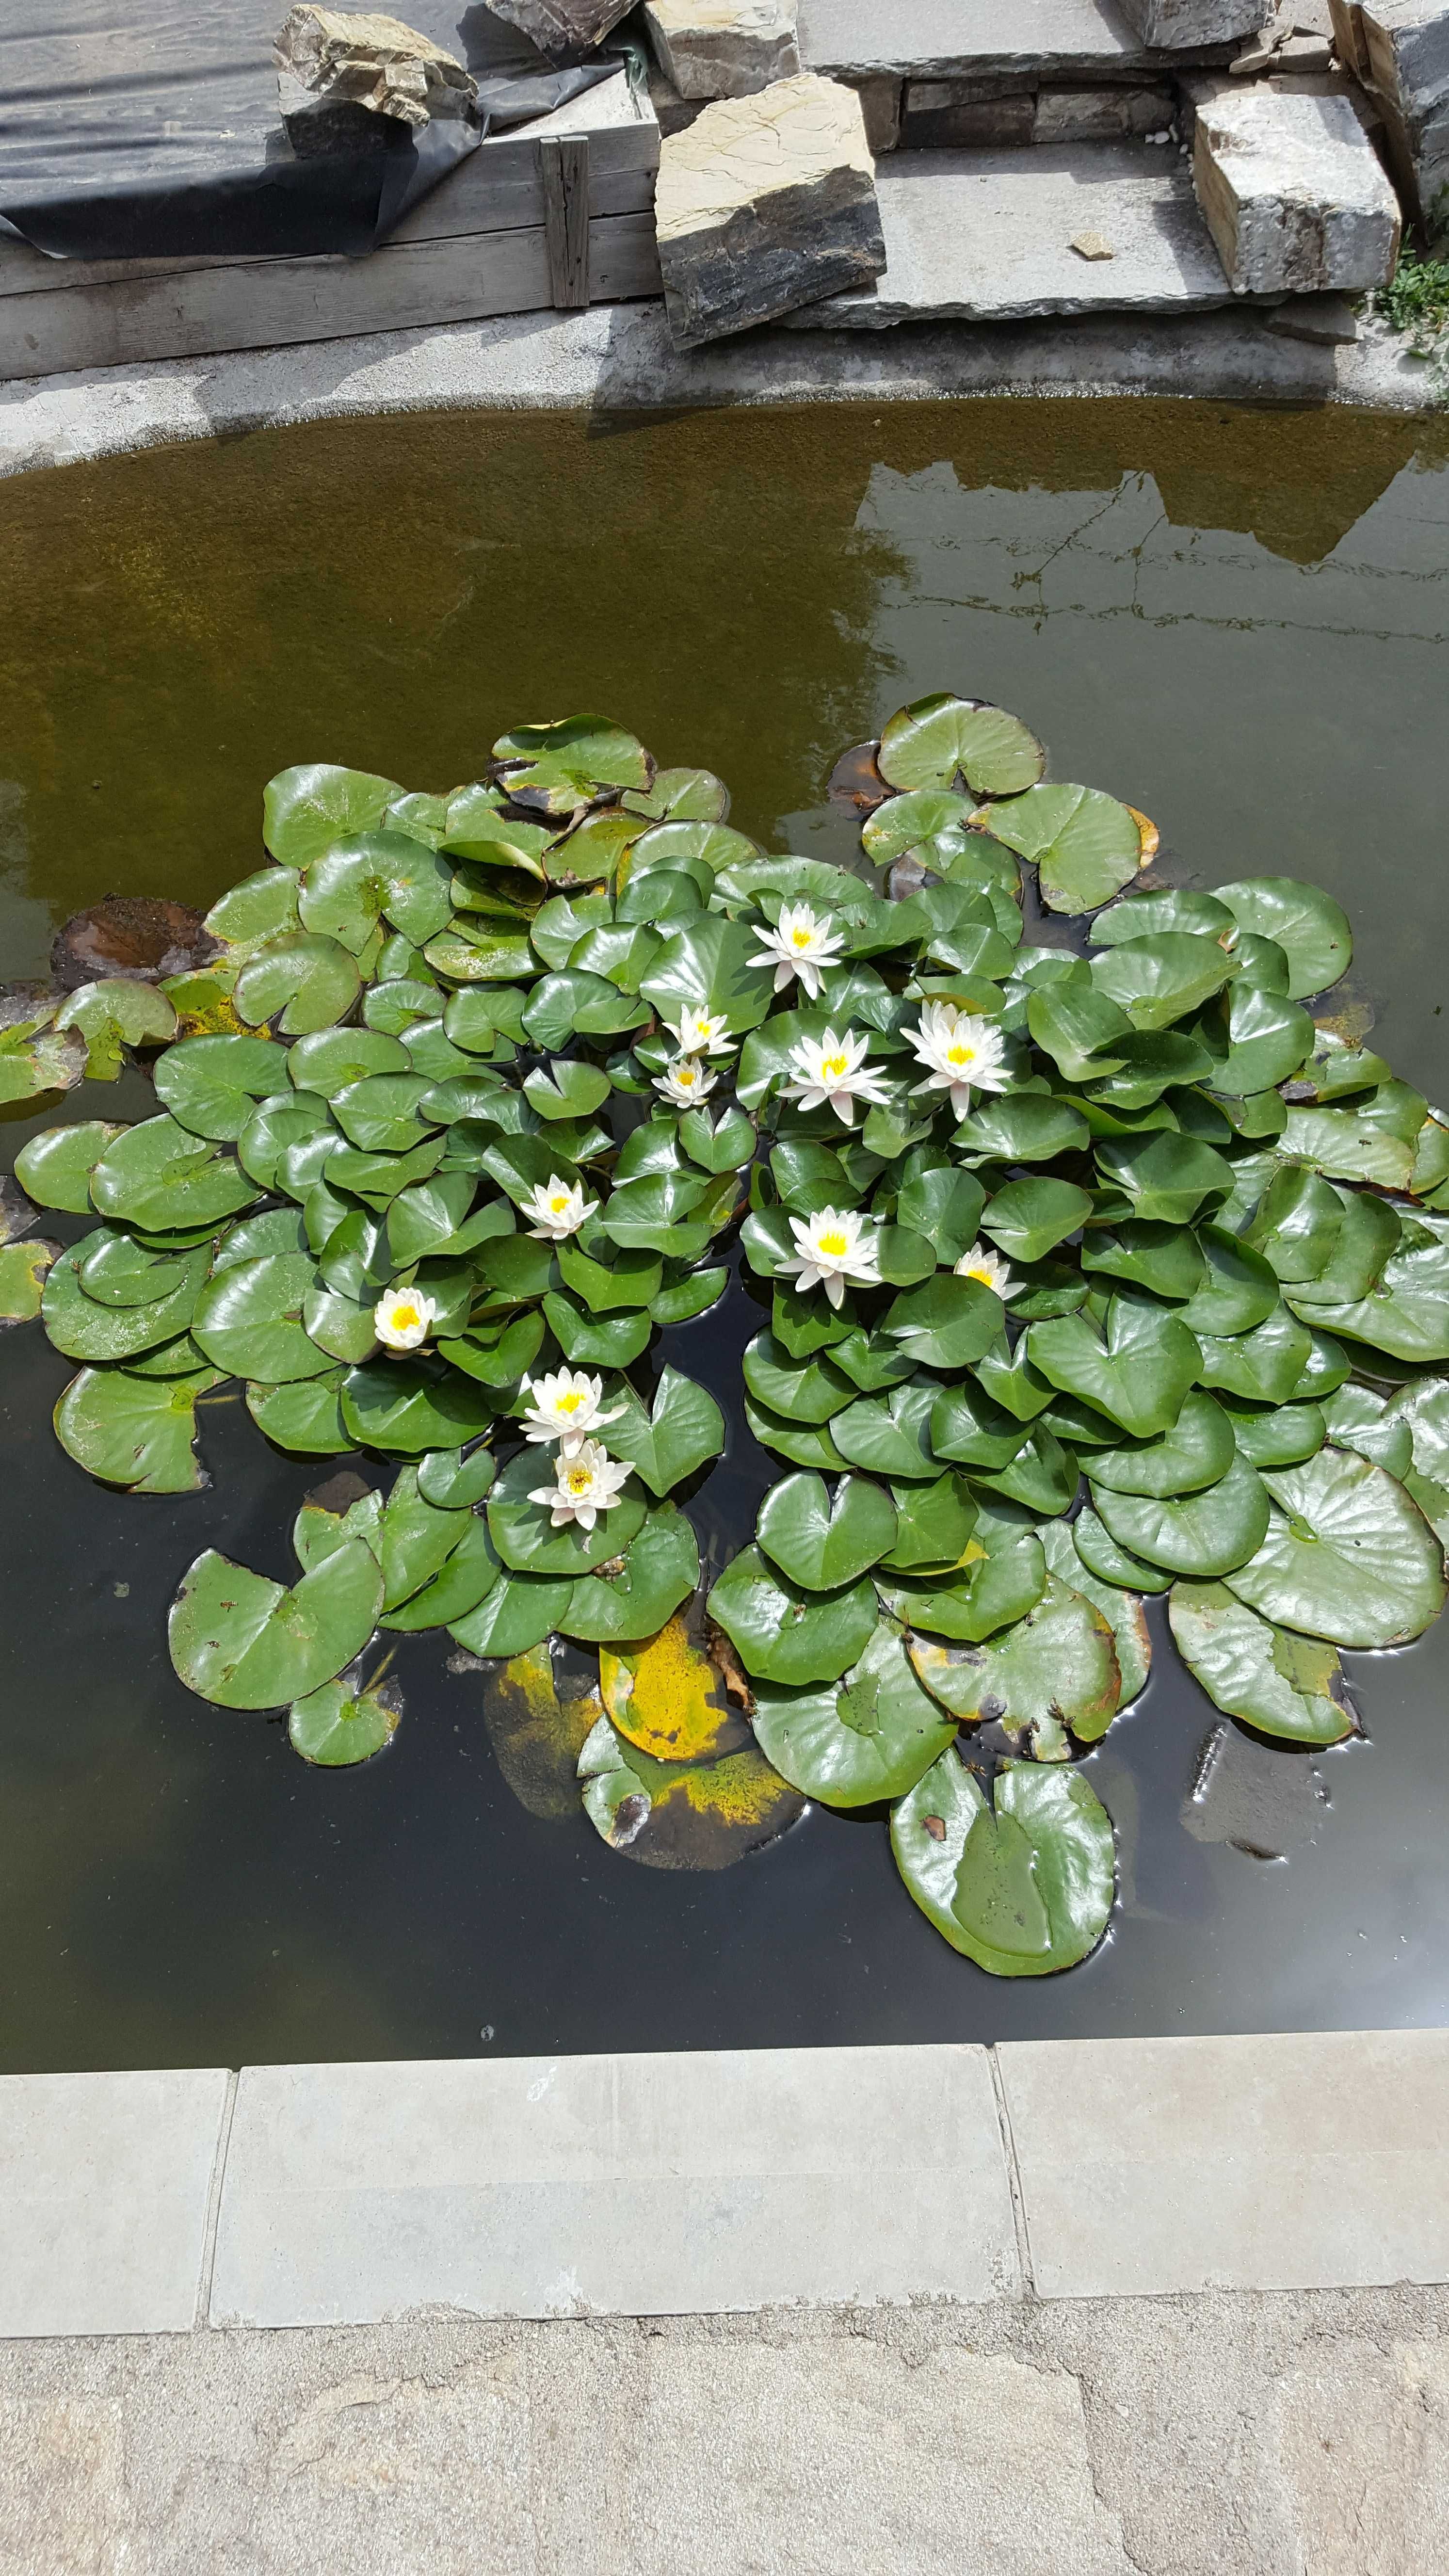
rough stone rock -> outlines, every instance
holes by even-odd
[[[169,976],[196,971],[222,954],[222,945],[207,932],[201,915],[190,907],[170,899],[109,895],[88,909],[70,917],[55,936],[50,956],[51,973],[67,992],[97,978],[158,982]]]
[[[1089,89],[1044,89],[1038,94],[1032,138],[1038,145],[1114,141],[1156,133],[1171,126],[1178,112],[1174,94],[1165,88],[1136,87],[1125,84]]]
[[[316,97],[389,116],[413,127],[426,126],[439,104],[455,110],[460,101],[472,105],[477,87],[464,66],[430,40],[395,17],[377,13],[349,14],[307,4],[292,9],[274,42],[277,65]]]
[[[901,79],[877,75],[848,78],[842,75],[843,85],[853,88],[860,98],[868,147],[874,157],[896,150],[901,145],[905,85]]]
[[[1359,337],[1357,316],[1349,300],[1339,294],[1328,293],[1318,296],[1292,297],[1266,315],[1266,327],[1278,335],[1326,346],[1352,345]]]
[[[1188,50],[1221,45],[1257,32],[1271,13],[1272,0],[1119,0],[1123,15],[1146,43],[1162,49]]]
[[[855,91],[807,73],[745,99],[712,103],[688,130],[663,141],[656,194],[656,226],[669,325],[677,346],[688,348],[736,332],[878,276],[885,266],[885,250],[861,103]]]
[[[1192,172],[1198,199],[1234,292],[1261,294],[1301,293],[1332,289],[1355,294],[1386,284],[1394,272],[1401,232],[1398,202],[1348,100],[1275,91],[1270,85],[1209,81],[1189,85],[1196,113]]]
[[[651,62],[648,74],[649,97],[662,137],[682,132],[696,120],[705,102],[685,100],[657,64]]]
[[[1351,66],[1384,106],[1391,161],[1430,238],[1441,243],[1449,237],[1449,0],[1364,0],[1350,12],[1347,0],[1335,0],[1334,23],[1341,56],[1350,45],[1357,51]]]
[[[556,58],[597,46],[634,4],[634,0],[487,0],[490,13],[515,27],[543,52]]]
[[[751,95],[801,71],[794,0],[646,0],[644,19],[657,61],[684,100],[704,100]]]
[[[1035,91],[1024,87],[998,93],[984,83],[966,79],[955,81],[913,81],[906,86],[901,139],[906,148],[1006,148],[1032,142],[1036,113]]]

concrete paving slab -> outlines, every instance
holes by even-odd
[[[780,328],[880,329],[906,322],[1019,320],[1051,315],[1200,312],[1230,302],[1231,292],[1183,163],[1176,154],[1142,144],[1124,143],[960,152],[903,150],[879,164],[876,183],[888,264],[874,285],[838,294],[784,316]],[[1071,245],[1086,234],[1103,236],[1113,256],[1087,258]]]
[[[211,2322],[231,2326],[375,2321],[427,2303],[479,2316],[720,2312],[810,2300],[901,2301],[924,2293],[978,2300],[1019,2287],[1014,2214],[988,2053],[981,2049],[906,2047],[248,2069],[241,2075],[220,2207]]]
[[[1111,0],[887,0],[800,0],[799,47],[806,67],[836,78],[879,71],[909,78],[993,77],[1019,73],[1110,78],[1183,63],[1183,53],[1147,44]],[[1227,61],[1233,46],[1195,47],[1189,57],[1194,63]]]
[[[0,2337],[188,2331],[198,2322],[211,2194],[232,2081],[225,2070],[19,2076],[0,2079]]]
[[[996,2051],[1015,2150],[1034,2285],[1038,2296],[1084,2298],[1221,2289],[1329,2288],[1449,2279],[1449,2031],[1421,2031],[1006,2044]]]

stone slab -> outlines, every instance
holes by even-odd
[[[1112,0],[799,0],[800,51],[806,67],[840,79],[876,71],[910,79],[943,79],[1024,74],[1037,77],[1110,78],[1181,67],[1182,53],[1147,44]],[[1232,46],[1196,50],[1196,61],[1228,61]]]
[[[1348,98],[1277,91],[1270,83],[1241,83],[1228,79],[1189,82],[1195,112],[1192,180],[1233,290],[1244,293],[1364,292],[1389,283],[1396,264],[1402,227],[1397,198]]]
[[[1225,2289],[1329,2288],[1449,2280],[1449,2030],[1003,2044],[997,2054],[1017,2162],[1035,2291],[1042,2298],[1090,2298]]]
[[[0,2337],[188,2331],[197,2323],[207,2241],[209,2202],[231,2082],[225,2070],[15,2076],[0,2079]]]
[[[656,61],[683,100],[702,100],[750,95],[800,71],[794,0],[646,0],[644,19]]]
[[[657,246],[670,328],[679,347],[688,349],[775,318],[792,308],[880,274],[885,255],[861,100],[854,88],[804,73],[748,97],[712,102],[688,129],[662,140],[655,200]]]
[[[1273,13],[1274,0],[1121,0],[1123,13],[1144,42],[1155,47],[1194,52],[1257,34]]]
[[[266,2326],[374,2321],[428,2304],[480,2316],[721,2312],[803,2301],[881,2302],[937,2295],[976,2301],[1020,2287],[1013,2212],[988,2053],[980,2048],[883,2048],[247,2069],[241,2074],[220,2206],[211,2323]]]
[[[1449,0],[1364,0],[1351,14],[1355,68],[1381,101],[1390,129],[1393,162],[1427,231],[1438,244],[1449,235]],[[1346,0],[1335,0],[1335,28],[1348,31],[1350,12]]]
[[[1181,159],[1158,148],[1124,145],[1032,146],[1013,151],[901,151],[882,164],[876,176],[887,264],[873,289],[836,295],[786,317],[786,327],[871,330],[906,322],[956,319],[987,321],[1106,312],[1183,313],[1223,305],[1232,295]],[[1087,233],[1102,234],[1113,247],[1112,259],[1085,259],[1070,244]]]

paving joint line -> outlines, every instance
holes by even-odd
[[[1034,2304],[1038,2299],[1025,2199],[1009,2106],[997,2045],[993,2043],[986,2048],[1007,2175],[1023,2298]]]
[[[212,2293],[224,2180],[239,2084],[239,2070],[229,2069],[210,2180],[193,2331],[210,2329]]]

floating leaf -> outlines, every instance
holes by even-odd
[[[428,1450],[454,1446],[476,1437],[492,1422],[492,1410],[482,1389],[467,1380],[417,1361],[385,1360],[350,1368],[343,1380],[341,1395],[342,1419],[350,1442],[405,1456],[418,1456]]]
[[[263,836],[267,847],[285,867],[300,871],[343,835],[379,828],[389,804],[402,792],[395,781],[331,764],[306,764],[285,770],[268,782],[263,799]]]
[[[857,1467],[892,1480],[936,1479],[941,1467],[931,1448],[929,1428],[932,1408],[940,1389],[939,1381],[919,1378],[880,1394],[859,1398],[832,1419],[831,1436],[842,1458]]]
[[[293,1748],[308,1762],[325,1768],[351,1765],[371,1759],[391,1742],[404,1711],[399,1684],[390,1678],[361,1689],[350,1687],[353,1676],[341,1676],[293,1704],[289,1712],[288,1731]]]
[[[911,1577],[881,1575],[877,1578],[880,1595],[886,1606],[913,1631],[963,1642],[978,1642],[1026,1616],[1041,1599],[1047,1581],[1047,1567],[1041,1543],[1032,1531],[967,1544],[966,1563],[946,1574]]]
[[[792,1684],[835,1680],[857,1661],[876,1622],[876,1597],[870,1584],[862,1579],[842,1588],[821,1591],[787,1582],[754,1546],[737,1554],[708,1595],[710,1614],[731,1639],[747,1671],[761,1680]]]
[[[55,1409],[55,1429],[63,1449],[94,1477],[141,1493],[197,1492],[208,1482],[194,1453],[196,1400],[222,1381],[223,1371],[209,1368],[168,1379],[148,1379],[119,1368],[82,1371],[65,1390]]]
[[[66,1249],[51,1267],[43,1292],[41,1309],[46,1332],[54,1347],[70,1358],[92,1364],[125,1360],[173,1340],[188,1327],[207,1268],[205,1248],[186,1256],[179,1266],[169,1263],[158,1264],[161,1278],[175,1281],[158,1295],[136,1302],[111,1306],[86,1294],[81,1273],[86,1263],[118,1240],[109,1229],[102,1228]]]
[[[1176,1582],[1167,1604],[1174,1640],[1193,1675],[1218,1707],[1269,1735],[1307,1744],[1335,1744],[1356,1731],[1354,1713],[1343,1695],[1343,1676],[1335,1647],[1273,1627],[1222,1585]]]
[[[897,789],[949,788],[961,774],[977,794],[1014,797],[1040,779],[1045,767],[1045,749],[1018,719],[995,706],[943,693],[917,700],[892,716],[884,728],[875,764],[881,777]]]
[[[1023,1619],[990,1640],[978,1644],[940,1643],[929,1637],[913,1636],[909,1655],[919,1677],[934,1697],[959,1720],[997,1720],[1008,1734],[1029,1739],[1035,1759],[1057,1761],[1069,1758],[1068,1727],[1086,1742],[1104,1734],[1121,1699],[1121,1677],[1111,1630],[1101,1611],[1083,1595],[1051,1576],[1038,1603]]]
[[[599,1656],[600,1688],[605,1712],[619,1734],[659,1762],[705,1760],[746,1747],[750,1741],[749,1727],[729,1697],[720,1670],[696,1640],[696,1621],[677,1615],[640,1644],[614,1652],[604,1645]]]
[[[1204,1386],[1222,1388],[1226,1393],[1252,1400],[1282,1402],[1292,1398],[1311,1356],[1312,1342],[1308,1328],[1301,1325],[1282,1303],[1270,1317],[1250,1331],[1220,1339],[1203,1333],[1197,1336],[1201,1359],[1198,1377]]]
[[[700,1571],[698,1543],[690,1524],[672,1504],[649,1510],[641,1528],[622,1553],[622,1561],[608,1559],[602,1568],[576,1578],[566,1604],[557,1614],[555,1623],[562,1633],[586,1643],[621,1645],[652,1636],[695,1591]]]
[[[232,960],[239,962],[254,950],[301,929],[297,876],[283,865],[262,868],[227,890],[204,918],[206,931],[230,950]]]
[[[751,929],[720,914],[706,913],[672,931],[641,983],[641,996],[664,1020],[677,1020],[682,1009],[697,1007],[723,1017],[728,1029],[737,1034],[757,1029],[770,1008],[773,989],[769,969],[751,967],[747,961],[758,949]],[[741,1092],[741,1105],[754,1106]]]
[[[1078,1396],[1141,1439],[1166,1431],[1176,1422],[1199,1369],[1199,1347],[1192,1333],[1171,1313],[1154,1302],[1119,1292],[1110,1299],[1101,1335],[1083,1314],[1032,1325],[1026,1339],[1030,1362],[1051,1384]]]
[[[168,1631],[172,1663],[184,1685],[200,1697],[225,1707],[257,1710],[283,1706],[310,1695],[349,1665],[367,1642],[382,1605],[382,1575],[370,1548],[360,1539],[348,1541],[290,1590],[207,1549],[188,1569],[170,1613]]]
[[[1038,863],[1042,901],[1053,911],[1069,915],[1085,914],[1108,902],[1134,876],[1141,860],[1141,834],[1132,810],[1101,791],[1077,784],[1032,785],[1005,806],[988,806],[981,817],[982,826],[1025,859]]]
[[[603,1717],[587,1739],[579,1758],[585,1810],[606,1843],[646,1866],[717,1870],[778,1838],[803,1812],[803,1801],[755,1748],[730,1754],[712,1762],[662,1764],[630,1746]]]
[[[89,1175],[108,1148],[127,1131],[124,1126],[97,1121],[87,1121],[46,1130],[25,1143],[16,1159],[16,1176],[37,1206],[84,1214],[94,1212],[89,1189]]]
[[[1085,1567],[1104,1583],[1136,1593],[1151,1594],[1167,1591],[1172,1580],[1171,1573],[1140,1559],[1115,1541],[1095,1511],[1088,1507],[1079,1512],[1070,1525],[1074,1545]]]
[[[1414,1502],[1397,1481],[1366,1457],[1327,1447],[1300,1466],[1270,1472],[1263,1481],[1275,1507],[1252,1560],[1231,1575],[1231,1591],[1269,1621],[1349,1647],[1379,1648],[1400,1644],[1422,1633],[1443,1610],[1446,1594],[1442,1548]]]
[[[225,1373],[276,1384],[325,1374],[332,1364],[328,1353],[310,1339],[302,1321],[303,1302],[316,1274],[307,1254],[283,1253],[230,1264],[209,1280],[197,1299],[190,1329],[203,1352]]]
[[[656,1496],[665,1494],[725,1448],[725,1422],[716,1400],[698,1383],[668,1366],[662,1370],[649,1410],[630,1386],[623,1387],[624,1406],[621,1415],[607,1427],[605,1436],[611,1455],[629,1462],[640,1479]]]
[[[531,1490],[543,1490],[552,1483],[548,1465],[531,1449],[512,1460],[498,1476],[487,1505],[489,1531],[504,1565],[515,1570],[548,1575],[581,1575],[622,1553],[641,1528],[647,1507],[637,1483],[624,1489],[611,1509],[599,1514],[590,1532],[575,1521],[554,1529],[549,1507],[528,1500]]]
[[[1233,1168],[1219,1152],[1197,1138],[1158,1130],[1144,1137],[1099,1138],[1095,1149],[1097,1165],[1105,1177],[1127,1193],[1137,1219],[1176,1225],[1190,1223],[1207,1201],[1224,1197],[1233,1185]]]
[[[1144,1689],[1151,1669],[1151,1640],[1142,1599],[1137,1593],[1102,1580],[1086,1566],[1075,1545],[1070,1524],[1058,1519],[1043,1525],[1041,1543],[1050,1573],[1063,1585],[1083,1596],[1102,1614],[1112,1632],[1120,1679],[1119,1713],[1126,1710]]]
[[[318,1379],[272,1386],[250,1382],[245,1391],[246,1407],[259,1428],[282,1449],[299,1454],[334,1455],[349,1449],[354,1442],[342,1419],[341,1388],[347,1371],[337,1366]]]
[[[1094,1949],[1106,1927],[1115,1894],[1115,1859],[1110,1819],[1082,1774],[1009,1762],[996,1777],[994,1810],[954,1750],[948,1750],[893,1812],[891,1830],[894,1855],[911,1896],[951,1945],[993,1975],[1042,1975],[1075,1965]]]
[[[594,790],[604,786],[641,792],[651,787],[656,765],[635,737],[609,719],[595,715],[580,715],[566,719],[517,727],[494,742],[493,757],[505,774],[505,784],[513,797],[523,790],[536,794],[547,811],[567,812],[591,800]]]
[[[997,1338],[1002,1326],[1001,1299],[976,1279],[940,1271],[896,1297],[883,1318],[882,1330],[918,1364],[942,1370],[959,1368],[981,1357]]]
[[[775,1769],[804,1795],[847,1809],[904,1795],[953,1740],[956,1730],[918,1680],[895,1620],[880,1618],[859,1659],[838,1683],[813,1690],[783,1691],[762,1685],[755,1694],[754,1730]]]
[[[430,847],[408,834],[387,830],[340,837],[308,864],[299,888],[299,914],[306,931],[331,938],[359,957],[385,917],[419,947],[446,927],[452,914],[452,865]]]
[[[1230,1469],[1235,1452],[1234,1425],[1222,1407],[1204,1392],[1187,1392],[1174,1424],[1155,1436],[1139,1440],[1128,1446],[1094,1450],[1088,1470],[1094,1485],[1145,1496],[1170,1497],[1204,1489],[1216,1483]]]
[[[283,938],[257,950],[243,968],[234,989],[234,1003],[239,1016],[253,1026],[273,1021],[289,1037],[323,1029],[341,1019],[355,1002],[361,984],[357,964],[350,952],[336,941],[319,935],[299,934]]]
[[[1130,1494],[1092,1485],[1092,1504],[1111,1538],[1131,1555],[1175,1573],[1204,1579],[1229,1574],[1246,1565],[1263,1543],[1270,1519],[1269,1489],[1246,1459],[1239,1456],[1222,1479],[1203,1492],[1168,1498]]]
[[[165,1046],[176,1030],[176,1012],[166,996],[147,984],[121,978],[84,984],[73,991],[55,1019],[56,1030],[76,1030],[84,1039],[88,1050],[85,1073],[92,1080],[115,1080],[121,1074],[124,1050],[145,1046]]]
[[[982,1229],[1010,1259],[1029,1263],[1041,1260],[1052,1248],[1082,1226],[1093,1210],[1091,1195],[1073,1183],[1043,1174],[1008,1183],[989,1202],[982,1220]]]
[[[1289,959],[1289,996],[1296,1000],[1327,989],[1345,974],[1353,957],[1350,925],[1338,904],[1316,887],[1289,878],[1249,878],[1215,888],[1216,899],[1230,910],[1240,930],[1275,942]]]
[[[1213,1225],[1201,1226],[1196,1238],[1208,1271],[1203,1283],[1180,1310],[1180,1320],[1196,1334],[1222,1337],[1246,1333],[1267,1320],[1280,1305],[1277,1277],[1263,1257],[1244,1246],[1235,1236]]]
[[[0,1104],[8,1105],[38,1098],[48,1092],[72,1090],[87,1072],[88,1057],[86,1041],[80,1030],[43,1030],[26,1040],[13,1030],[0,1037]]]
[[[90,1196],[98,1212],[156,1233],[173,1233],[216,1224],[254,1202],[260,1191],[236,1161],[179,1126],[168,1114],[119,1131],[90,1170]]]
[[[1314,1033],[1311,1017],[1286,995],[1264,990],[1244,976],[1226,993],[1215,1017],[1215,1030],[1226,1043],[1227,1054],[1215,1065],[1209,1077],[1212,1090],[1238,1097],[1264,1091],[1290,1078],[1303,1064],[1313,1043]]]
[[[53,1263],[61,1257],[61,1246],[36,1237],[28,1242],[8,1243],[0,1247],[0,1328],[35,1319],[41,1312],[45,1278]]]
[[[819,1475],[804,1473],[785,1478],[772,1489],[759,1510],[756,1534],[759,1546],[791,1584],[806,1590],[829,1590],[850,1584],[888,1553],[896,1538],[897,1514],[889,1496],[866,1478],[844,1476],[832,1496]]]

